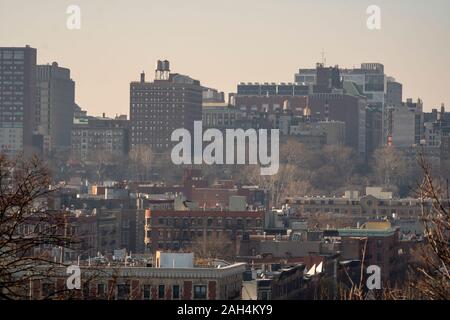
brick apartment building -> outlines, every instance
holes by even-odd
[[[347,191],[343,197],[298,197],[286,199],[299,216],[317,213],[330,213],[353,216],[363,217],[392,216],[394,213],[397,217],[404,218],[418,218],[422,213],[422,201],[418,199],[407,198],[403,199],[399,198],[394,198],[391,192],[383,192],[381,188],[367,187],[365,195],[360,196],[358,192],[354,191]]]
[[[96,161],[99,156],[120,157],[127,156],[129,149],[129,141],[130,121],[124,117],[108,118],[104,117],[97,117],[75,118],[72,126],[71,135],[71,147],[73,159],[80,161]]]
[[[131,147],[132,149],[138,146],[148,146],[155,150],[168,150],[173,144],[171,141],[171,135],[173,131],[180,128],[184,128],[193,134],[194,122],[202,120],[202,88],[199,81],[184,75],[174,73],[170,73],[168,61],[158,61],[157,68],[155,71],[155,80],[152,82],[146,82],[144,73],[141,74],[140,81],[130,82],[130,109],[131,131]]]
[[[246,266],[244,262],[220,267],[204,267],[147,267],[99,266],[91,267],[81,266],[81,290],[67,290],[66,281],[68,276],[65,267],[60,267],[50,272],[48,277],[31,281],[31,286],[23,289],[30,293],[30,299],[35,300],[48,299],[125,300],[236,300],[241,298],[241,291],[243,276]]]
[[[400,251],[399,229],[391,226],[389,222],[376,221],[378,222],[367,222],[360,228],[340,229],[336,230],[342,242],[342,260],[355,260],[364,261],[364,266],[376,265],[381,268],[381,275],[382,281],[396,281],[401,280],[406,270],[405,262]],[[327,230],[323,232],[327,235]]]
[[[115,249],[125,249],[129,252],[140,253],[144,252],[144,210],[134,209],[98,209],[95,214],[72,216],[68,218],[70,225],[71,234],[75,240],[79,241],[79,245],[74,248],[76,254],[83,258],[93,257],[100,253],[104,255],[112,255]]]
[[[264,225],[264,212],[260,211],[243,211],[239,212],[229,211],[215,211],[211,210],[199,211],[170,211],[172,210],[158,211],[146,210],[145,215],[145,241],[146,249],[152,252],[161,249],[169,249],[178,250],[188,246],[198,239],[205,241],[216,239],[223,239],[224,236],[233,242],[246,234],[262,234]]]
[[[242,296],[243,300],[271,300],[294,299],[301,297],[301,291],[305,291],[305,279],[304,277],[305,265],[299,264],[294,266],[282,268],[273,272],[265,272],[265,278],[253,279],[249,281],[244,281],[243,285]]]

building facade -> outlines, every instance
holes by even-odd
[[[238,120],[242,119],[244,115],[244,112],[226,103],[210,102],[204,102],[202,109],[202,115],[203,129],[212,128],[221,130],[228,129],[236,128]]]
[[[54,149],[61,149],[69,152],[71,143],[71,129],[74,117],[75,95],[75,83],[70,77],[70,69],[61,67],[55,62],[50,65],[38,65],[36,78],[37,82],[37,104],[36,113],[37,133],[43,136],[44,146],[44,153],[49,153]]]
[[[0,148],[1,152],[9,156],[14,156],[23,152],[28,153],[33,153],[33,135],[35,128],[36,96],[36,61],[37,53],[36,49],[27,46],[25,47],[0,47]]]
[[[364,265],[368,266],[373,265],[380,266],[382,282],[391,281],[391,283],[401,280],[406,272],[406,267],[405,262],[399,251],[400,247],[399,236],[399,228],[391,226],[389,222],[379,222],[368,222],[360,228],[338,229],[337,232],[342,242],[342,259],[357,260],[364,261]]]
[[[410,147],[414,145],[420,145],[423,138],[423,104],[420,99],[415,103],[413,103],[412,99],[408,99],[407,102],[397,107],[387,107],[387,132],[388,144],[397,147]]]
[[[347,191],[343,197],[299,197],[288,199],[292,208],[296,211],[298,215],[305,215],[317,213],[333,213],[337,215],[346,215],[364,217],[374,217],[393,216],[401,218],[417,218],[421,216],[422,212],[422,201],[419,199],[407,198],[403,199],[399,198],[394,198],[390,192],[382,192],[380,188],[367,188],[366,194],[360,196],[358,192],[354,191]],[[428,205],[425,202],[425,207]]]
[[[75,118],[71,134],[71,148],[73,158],[80,161],[96,161],[99,156],[106,157],[124,156],[128,154],[129,148],[129,138],[130,122],[124,118],[117,118],[113,119],[102,117],[89,117],[85,118]]]
[[[174,144],[171,140],[171,135],[174,130],[181,128],[187,129],[193,135],[194,121],[202,121],[202,95],[203,89],[200,85],[200,82],[185,75],[170,73],[167,60],[164,63],[164,67],[159,60],[154,82],[146,82],[144,73],[141,74],[141,78],[139,82],[131,82],[130,87],[130,110],[131,132],[131,148],[141,145],[145,145],[157,150],[167,150]]]
[[[261,211],[243,211],[239,212],[227,211],[172,211],[168,210],[160,211],[145,210],[145,244],[148,251],[153,252],[162,249],[167,249],[178,250],[189,246],[196,241],[211,241],[227,239],[232,242],[246,234],[262,234],[264,223],[264,213]]]
[[[358,89],[367,99],[368,106],[375,108],[382,112],[383,121],[380,130],[382,134],[379,139],[382,141],[382,145],[387,145],[387,127],[386,108],[389,106],[400,106],[402,102],[402,84],[398,82],[392,77],[387,76],[384,69],[384,65],[377,63],[362,63],[360,67],[351,69],[334,67],[335,68],[325,68],[328,73],[334,71],[334,73],[339,72],[342,82],[351,82],[357,85]],[[324,66],[319,63],[317,69],[301,69],[295,75],[295,81],[307,85],[317,85],[320,81],[320,77],[324,75]]]
[[[171,268],[140,267],[109,266],[81,266],[81,289],[67,290],[66,283],[67,277],[66,268],[58,268],[50,273],[46,279],[37,279],[30,282],[26,289],[31,295],[30,300],[40,300],[45,298],[58,299],[93,300],[97,299],[108,300],[240,300],[243,275],[246,267],[246,263],[238,263],[217,268],[211,267]]]

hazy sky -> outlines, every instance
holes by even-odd
[[[404,84],[404,97],[423,98],[427,111],[443,102],[450,106],[450,68],[449,64],[450,40],[450,1],[446,0],[382,0],[221,0],[27,0],[0,0],[0,46],[22,46],[29,44],[38,49],[38,63],[42,64],[54,61],[71,69],[72,77],[76,82],[76,101],[91,114],[98,115],[104,111],[110,116],[120,113],[129,113],[129,82],[139,79],[139,73],[144,70],[148,79],[153,79],[156,59],[170,59],[172,72],[184,73],[200,80],[202,84],[228,92],[235,91],[238,82],[292,82],[299,67],[311,67],[321,60],[322,48],[326,53],[327,64],[349,67],[358,66],[362,62],[379,62],[384,64],[386,72]],[[371,31],[366,28],[367,7],[373,4],[381,7],[382,27],[380,31]],[[66,26],[68,5],[79,5],[81,9],[81,30],[69,30]]]

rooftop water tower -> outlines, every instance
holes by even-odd
[[[168,60],[163,60],[165,61],[159,60],[157,62],[155,73],[155,79],[158,80],[167,80],[169,79],[170,71],[170,64]]]

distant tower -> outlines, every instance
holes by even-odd
[[[155,72],[155,80],[167,80],[169,79],[170,71],[170,65],[169,61],[165,60],[164,61],[158,60]]]

